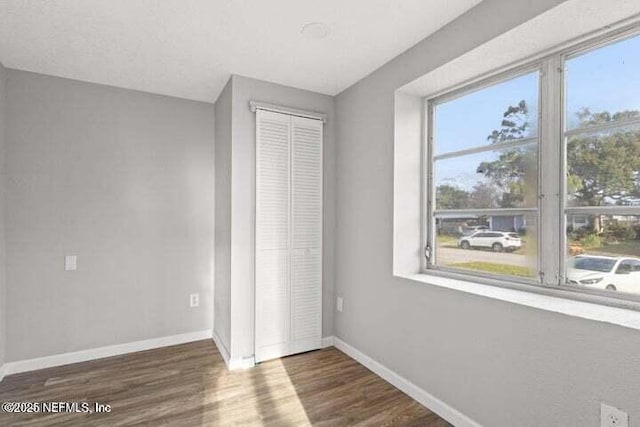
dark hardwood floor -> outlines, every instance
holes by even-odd
[[[111,405],[111,413],[10,414],[0,411],[0,426],[126,426],[133,425],[212,426],[404,426],[449,427],[449,424],[335,348],[329,348],[263,363],[253,369],[229,372],[211,340],[197,342],[9,376],[0,385],[0,402],[31,401],[71,401],[98,402]]]

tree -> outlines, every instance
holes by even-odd
[[[469,192],[450,185],[444,184],[437,187],[436,191],[437,209],[463,209],[468,208],[469,202]]]
[[[506,142],[521,139],[525,137],[530,126],[528,118],[528,107],[525,100],[521,100],[516,106],[509,106],[503,114],[503,118],[500,130],[495,130],[486,138],[493,143]]]
[[[499,207],[499,203],[500,195],[498,190],[495,185],[484,183],[480,183],[475,185],[469,196],[469,208],[494,208]]]
[[[482,174],[489,179],[497,188],[500,194],[498,203],[499,207],[506,208],[520,207],[531,203],[527,203],[532,197],[536,197],[537,189],[535,183],[537,160],[537,150],[533,147],[525,146],[521,147],[502,149],[497,160],[481,163],[477,169],[477,173]],[[530,132],[531,125],[528,116],[529,110],[525,100],[521,100],[517,105],[508,107],[504,113],[500,129],[495,130],[486,138],[493,144],[503,143],[526,138]]]
[[[640,130],[629,128],[582,134],[569,138],[567,143],[568,185],[569,196],[573,204],[581,206],[599,206],[607,204],[627,205],[640,197]],[[640,117],[640,111],[623,111],[612,114],[607,111],[595,113],[586,108],[577,113],[580,127],[599,125],[618,121],[622,119],[636,118]]]

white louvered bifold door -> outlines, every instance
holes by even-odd
[[[292,222],[291,231],[292,252],[291,263],[291,285],[292,335],[291,349],[294,353],[312,350],[321,347],[322,321],[322,166],[322,137],[323,123],[319,120],[297,117],[292,117],[291,194],[292,201],[291,218]]]
[[[322,121],[257,110],[256,182],[256,330],[255,357],[257,362],[299,352],[321,348],[322,310]]]
[[[257,114],[256,177],[256,228],[255,291],[256,305],[255,344],[256,362],[282,356],[288,352],[291,332],[290,317],[291,304],[290,297],[290,173],[291,123],[290,116],[258,110]]]

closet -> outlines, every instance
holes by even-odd
[[[322,169],[323,120],[265,110],[258,107],[256,111],[256,212],[255,237],[255,358],[257,362],[320,348],[322,333]]]

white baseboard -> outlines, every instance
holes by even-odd
[[[212,338],[227,367],[228,370],[236,370],[247,369],[255,366],[255,360],[253,357],[245,358],[230,358],[229,350],[225,347],[217,333],[216,333],[214,329]]]
[[[229,367],[230,360],[230,356],[228,350],[224,345],[222,341],[216,332],[214,327],[214,329],[212,333],[212,338],[227,367]]]
[[[452,407],[411,382],[355,348],[338,338],[333,336],[334,346],[369,369],[376,374],[436,414],[457,427],[481,427],[481,425]]]
[[[135,352],[158,348],[211,338],[212,334],[211,330],[204,330],[193,332],[151,339],[73,352],[13,362],[5,363],[4,367],[4,375],[14,374],[52,367],[87,361]]]
[[[5,369],[4,365],[1,365],[0,368],[0,382],[4,379],[5,373]]]
[[[238,370],[247,369],[251,368],[255,366],[255,357],[248,357],[246,358],[232,358],[228,365],[228,370]]]
[[[334,337],[332,336],[328,336],[330,337],[323,337],[322,340],[322,348],[326,348],[329,347],[334,346]]]

